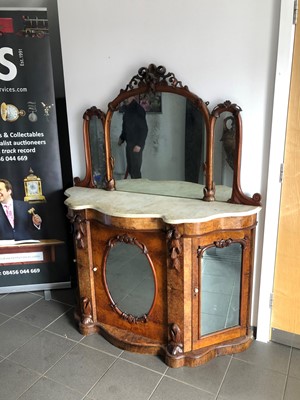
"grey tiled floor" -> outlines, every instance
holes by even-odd
[[[177,369],[168,368],[158,357],[135,354],[123,351],[111,345],[98,335],[84,337],[78,333],[73,320],[74,297],[71,289],[51,291],[52,299],[46,302],[42,292],[20,293],[0,295],[0,400],[128,400],[184,400],[300,400],[300,350],[273,343],[267,344],[256,342],[246,352],[230,356],[219,357],[204,365],[196,368],[185,367]]]

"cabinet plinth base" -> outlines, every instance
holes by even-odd
[[[177,368],[185,366],[194,367],[204,364],[213,359],[219,356],[237,353],[242,352],[248,349],[253,341],[253,335],[249,336],[241,337],[237,339],[224,342],[189,352],[176,355],[172,355],[167,352],[165,357],[165,361],[168,366],[173,368]]]
[[[155,355],[161,355],[168,366],[172,368],[177,368],[185,366],[194,367],[204,364],[213,359],[219,356],[243,352],[249,348],[254,339],[252,334],[242,337],[188,352],[175,355],[170,354],[167,349],[167,345],[165,345],[140,335],[136,335],[128,331],[114,327],[101,323],[88,324],[86,325],[80,322],[79,325],[79,332],[85,336],[97,333],[104,337],[111,344],[123,350],[144,354]]]

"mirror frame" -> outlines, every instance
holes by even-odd
[[[86,174],[83,180],[78,177],[74,177],[74,182],[75,186],[85,187],[96,188],[96,185],[93,179],[93,172],[91,152],[90,135],[90,121],[94,116],[101,120],[102,125],[104,130],[105,113],[103,112],[95,106],[93,106],[86,110],[83,115],[83,134],[84,144],[85,158]]]
[[[105,290],[110,302],[111,307],[122,319],[126,320],[130,323],[147,323],[149,315],[151,315],[156,304],[158,293],[158,286],[156,272],[153,264],[148,252],[147,248],[145,244],[141,243],[134,237],[125,234],[123,235],[118,235],[108,240],[105,251],[103,262],[102,274]],[[117,243],[123,243],[127,245],[132,245],[137,247],[146,258],[149,264],[149,268],[151,269],[153,277],[154,285],[154,291],[153,300],[148,312],[138,316],[128,313],[120,309],[116,302],[115,302],[109,289],[106,276],[107,262],[110,252]]]
[[[202,113],[207,135],[209,128],[209,117],[208,103],[205,102],[195,94],[189,91],[188,87],[183,85],[181,81],[177,80],[174,74],[170,72],[166,72],[166,68],[162,66],[157,67],[153,64],[150,64],[148,68],[143,67],[138,70],[138,74],[133,77],[127,85],[125,89],[122,89],[117,97],[108,104],[108,110],[105,121],[105,127],[104,127],[106,147],[107,173],[108,190],[113,190],[117,188],[115,180],[113,176],[114,161],[111,155],[110,140],[110,130],[111,120],[114,112],[118,110],[121,103],[129,97],[151,92],[171,93],[183,96],[191,101]],[[205,165],[205,170],[207,169]]]
[[[75,186],[95,187],[92,177],[91,151],[89,137],[89,120],[92,114],[101,119],[103,126],[104,134],[106,165],[106,190],[113,191],[117,189],[116,182],[113,175],[114,165],[114,159],[111,152],[110,131],[111,122],[114,112],[118,111],[122,102],[129,97],[151,92],[171,93],[180,95],[190,100],[202,114],[206,130],[206,142],[205,159],[203,164],[205,177],[205,183],[202,200],[210,202],[215,201],[214,162],[215,129],[216,121],[223,113],[231,113],[234,119],[235,129],[235,147],[232,192],[228,202],[238,204],[242,204],[256,206],[261,206],[261,195],[257,193],[250,197],[243,193],[241,188],[240,177],[242,146],[242,124],[241,113],[242,109],[236,104],[232,103],[228,100],[219,104],[210,112],[208,108],[209,102],[204,102],[202,99],[192,92],[178,80],[172,72],[167,72],[164,66],[158,66],[151,64],[147,67],[141,67],[136,75],[132,77],[125,89],[121,89],[119,94],[108,105],[108,110],[106,114],[93,106],[84,113],[84,141],[86,164],[86,176],[82,181],[78,178],[74,179]]]

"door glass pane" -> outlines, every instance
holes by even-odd
[[[200,315],[201,327],[200,325],[201,336],[235,326],[239,325],[240,307],[240,294],[241,278],[242,256],[242,246],[238,243],[234,243],[224,248],[211,247],[204,251],[200,265],[201,271],[201,300]]]
[[[106,268],[106,281],[110,295],[116,307],[124,313],[140,317],[148,313],[154,300],[155,290],[155,284],[152,269],[146,256],[137,246],[123,243],[117,243],[110,251],[107,259]]]

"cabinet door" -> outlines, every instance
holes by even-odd
[[[167,324],[166,269],[163,261],[166,257],[165,235],[159,231],[153,232],[117,229],[105,226],[92,220],[91,227],[94,278],[97,322],[117,329],[120,335],[121,330],[130,332],[135,335],[140,335],[164,344],[167,340]]]
[[[197,241],[197,246],[193,246],[196,252],[193,271],[193,339],[194,349],[200,348],[248,335],[250,292],[250,274],[252,262],[251,232],[224,232],[217,235],[210,235]]]

